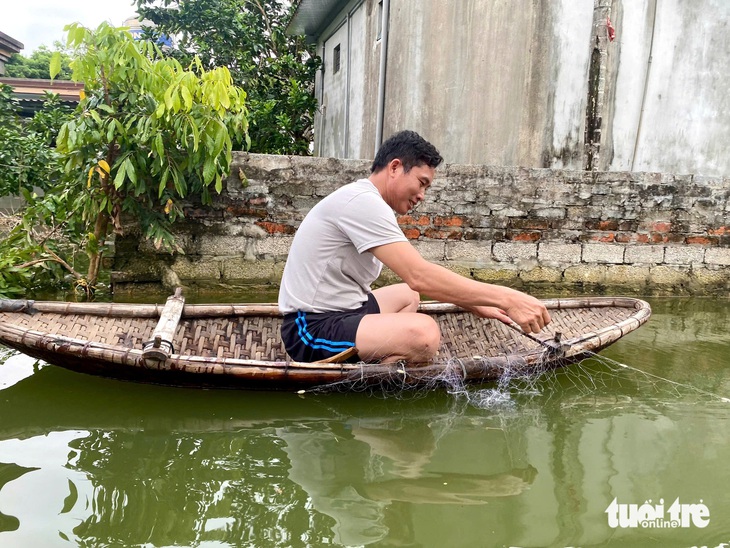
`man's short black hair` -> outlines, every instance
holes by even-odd
[[[419,166],[426,165],[434,169],[442,163],[443,159],[438,150],[431,144],[414,131],[408,130],[403,130],[389,137],[381,146],[378,151],[371,167],[371,173],[375,173],[383,169],[394,159],[398,159],[402,162],[405,172],[409,172],[411,168]]]

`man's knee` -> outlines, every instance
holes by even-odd
[[[441,336],[439,326],[431,316],[419,315],[420,321],[411,326],[412,348],[414,355],[412,359],[427,360],[433,357],[437,352],[440,344]]]

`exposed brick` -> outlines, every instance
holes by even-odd
[[[433,229],[434,228],[428,228],[423,233],[425,237],[435,239],[461,239],[461,232],[454,230],[450,231]]]
[[[680,234],[670,233],[671,234],[667,234],[665,238],[665,242],[669,243],[673,243],[677,244],[684,243],[685,239],[685,238],[684,234]]]
[[[719,241],[717,237],[692,236],[690,236],[685,239],[685,243],[692,245],[704,245],[706,246],[717,245]]]
[[[252,217],[264,218],[268,216],[268,210],[264,208],[257,208],[249,207],[245,205],[233,205],[226,208],[226,213],[235,217],[251,216]]]
[[[661,233],[666,233],[670,232],[672,227],[670,222],[662,221],[656,221],[651,226],[651,231]]]
[[[623,220],[618,223],[618,230],[622,231],[631,232],[636,232],[638,227],[638,223],[634,220]]]
[[[410,228],[408,229],[403,229],[403,234],[409,239],[413,239],[411,240],[417,239],[421,236],[421,232],[418,229],[414,228]]]
[[[295,234],[295,228],[290,225],[265,221],[259,221],[254,224],[264,229],[267,233],[272,234]]]
[[[585,228],[590,230],[614,231],[618,230],[618,226],[619,224],[617,220],[592,220],[594,219],[585,221]]]
[[[214,210],[210,208],[184,208],[184,217],[191,219],[198,219],[223,220],[223,211],[219,210]]]
[[[541,234],[538,232],[523,232],[519,233],[508,233],[508,239],[512,241],[529,242],[538,242],[541,238]]]
[[[606,243],[611,243],[615,241],[615,236],[612,232],[608,234],[598,235],[591,235],[589,239],[592,241]]]
[[[463,226],[464,222],[463,218],[455,216],[453,217],[442,217],[438,216],[433,218],[433,222],[434,226],[440,226],[459,227]]]
[[[508,225],[510,228],[526,230],[546,230],[552,227],[552,222],[546,219],[520,218],[510,218]]]

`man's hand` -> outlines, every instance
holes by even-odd
[[[514,290],[507,297],[507,305],[504,306],[504,313],[527,333],[536,333],[550,323],[551,319],[547,309],[541,301],[531,296],[521,292]]]

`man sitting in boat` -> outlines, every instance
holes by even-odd
[[[536,333],[551,321],[548,311],[538,299],[513,289],[469,279],[422,258],[400,229],[395,214],[406,214],[423,200],[443,159],[435,147],[413,131],[401,131],[382,144],[372,164],[370,176],[339,188],[314,206],[302,222],[294,238],[285,267],[278,299],[281,312],[285,314],[282,330],[282,339],[291,358],[296,361],[311,362],[329,359],[352,348],[358,349],[349,361],[388,362],[403,360],[416,363],[429,361],[438,351],[441,336],[438,325],[430,316],[416,312],[421,295],[460,306],[482,317],[517,323],[527,333]],[[371,285],[379,275],[384,263],[405,282],[371,290]]]

